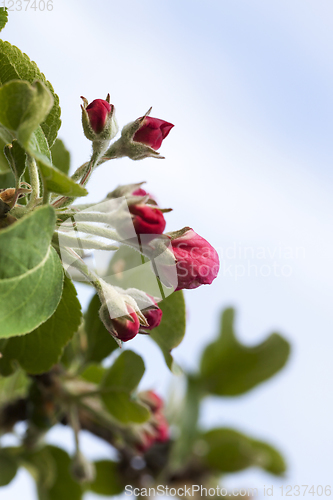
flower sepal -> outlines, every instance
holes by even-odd
[[[144,184],[145,184],[145,180],[143,182],[117,186],[115,189],[107,194],[107,198],[111,198],[130,197],[131,195],[136,196],[141,199],[142,199],[146,198],[148,194],[140,187]],[[142,195],[137,195],[133,193],[138,190],[142,191]]]
[[[187,226],[185,227],[176,231],[165,233],[170,239],[172,241],[183,236],[189,231],[191,230],[191,228]]]

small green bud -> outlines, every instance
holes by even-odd
[[[95,466],[89,461],[86,458],[80,451],[77,451],[72,460],[71,466],[70,470],[72,475],[75,480],[81,483],[89,483],[95,480],[96,474]]]

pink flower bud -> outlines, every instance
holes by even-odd
[[[133,197],[134,196],[146,196],[148,194],[144,189],[140,188],[137,189],[132,192]]]
[[[165,442],[169,440],[169,426],[167,421],[165,417],[161,412],[157,412],[154,416],[155,420],[155,422],[154,426],[156,430],[156,434],[155,441],[158,442]]]
[[[144,329],[149,330],[151,330],[159,326],[160,323],[162,318],[162,312],[160,308],[156,309],[146,310],[142,311],[146,319],[149,324],[149,326],[144,326]]]
[[[155,150],[158,150],[161,146],[162,142],[167,136],[174,125],[163,120],[146,116],[137,132],[134,134],[133,141],[142,143],[150,147]]]
[[[139,396],[141,401],[148,406],[153,413],[159,411],[163,408],[164,404],[164,403],[161,397],[157,395],[154,391],[150,390],[140,392]]]
[[[135,447],[137,451],[144,453],[156,443],[160,443],[168,441],[170,437],[169,434],[169,425],[163,413],[163,408],[164,404],[162,399],[153,391],[143,391],[139,395],[140,400],[150,408],[151,412],[151,416],[148,422],[141,428],[136,436],[136,440]]]
[[[128,314],[133,318],[133,322],[125,317],[113,318],[111,321],[113,329],[115,330],[119,339],[125,342],[134,338],[138,334],[140,326],[139,320],[137,314],[131,306],[127,305]]]
[[[106,100],[100,99],[96,99],[89,104],[86,108],[86,111],[89,117],[91,127],[96,134],[101,133],[105,126],[109,115],[110,115],[113,109],[113,105],[110,105]]]
[[[178,284],[176,290],[187,289],[192,289],[204,284],[211,284],[218,274],[219,268],[219,258],[215,249],[203,238],[197,234],[190,228],[185,234],[171,241],[173,251],[176,261]]]
[[[163,214],[159,209],[146,205],[130,205],[129,208],[130,213],[133,215],[133,223],[136,234],[162,234],[165,228],[166,224]]]
[[[160,324],[162,317],[162,310],[159,308],[154,309],[153,308],[141,310],[146,319],[149,325],[144,327],[145,330],[151,330],[155,328]],[[153,301],[155,305],[157,305],[154,299],[154,298],[149,295],[149,296]]]
[[[155,442],[155,437],[151,434],[147,432],[143,431],[140,436],[138,442],[135,447],[137,451],[141,453],[145,453]]]
[[[156,205],[157,207],[158,203],[156,201],[155,196],[150,193],[149,193],[145,190],[141,188],[136,188],[131,194],[132,196],[136,196],[140,197],[149,196],[149,200],[145,203],[148,203],[152,205]]]

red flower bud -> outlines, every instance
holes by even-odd
[[[150,410],[154,413],[161,410],[163,408],[164,404],[164,403],[161,397],[157,395],[154,391],[150,390],[140,392],[139,396],[141,401],[148,406],[149,406]]]
[[[135,447],[139,452],[144,453],[156,443],[160,442],[160,443],[168,441],[170,437],[169,434],[169,425],[163,413],[163,408],[164,404],[162,399],[153,391],[143,391],[139,395],[140,400],[150,408],[151,412],[151,417],[147,424],[144,425],[137,436],[137,440]]]
[[[151,330],[159,326],[160,323],[162,318],[162,312],[160,308],[156,309],[146,310],[142,311],[146,319],[149,324],[149,326],[144,326],[143,328],[147,330]]]
[[[115,318],[111,319],[112,325],[117,333],[119,339],[125,342],[134,338],[138,334],[140,326],[139,320],[137,314],[131,306],[127,305],[128,314],[133,318],[133,322],[128,319],[124,317]]]
[[[169,440],[169,428],[167,420],[161,412],[157,412],[154,416],[156,420],[156,422],[154,426],[156,430],[156,434],[155,441],[158,442],[164,442]]]
[[[145,205],[132,205],[128,207],[130,212],[133,216],[133,223],[136,234],[162,234],[165,228],[166,224],[163,214],[159,209]]]
[[[141,453],[145,453],[155,442],[155,437],[151,434],[147,432],[142,432],[140,436],[139,442],[137,443],[135,447],[137,451]]]
[[[113,107],[114,106],[109,104],[106,100],[100,99],[96,99],[89,104],[86,108],[87,113],[89,117],[91,127],[96,134],[101,133],[105,126],[109,115],[112,111]]]
[[[162,311],[160,308],[156,309],[148,309],[150,308],[142,310],[142,312],[146,319],[149,324],[149,326],[145,326],[144,329],[147,330],[151,330],[155,328],[160,324],[162,317]],[[157,305],[154,299],[154,298],[149,295],[149,296],[153,301],[155,305]]]
[[[176,259],[176,263],[178,280],[178,285],[176,290],[187,289],[192,289],[204,284],[211,284],[218,274],[219,268],[219,258],[215,249],[203,238],[194,232],[193,229],[189,229],[184,235],[171,241],[173,252]]]
[[[146,196],[148,194],[144,189],[140,188],[139,188],[132,192],[133,197],[134,196]]]
[[[133,141],[142,143],[150,147],[155,150],[158,150],[161,146],[163,139],[165,139],[174,125],[163,120],[146,116],[137,132],[134,134]]]

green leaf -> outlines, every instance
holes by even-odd
[[[0,124],[0,137],[1,141],[5,144],[11,143],[14,138],[13,134],[11,133],[4,127]]]
[[[261,457],[260,462],[260,466],[267,471],[275,475],[282,475],[286,470],[286,464],[281,454],[274,448],[270,445],[264,442],[252,440],[252,445],[257,451],[258,454],[259,452]]]
[[[28,82],[16,80],[8,83],[0,87],[0,121],[7,131],[12,131],[16,136],[21,145],[25,148],[27,152],[37,160],[38,166],[45,185],[49,191],[68,196],[83,196],[87,194],[87,191],[58,169],[53,166],[48,143],[43,131],[39,125],[48,113],[52,104],[52,96],[50,92],[44,84],[40,82],[35,82],[32,86]]]
[[[7,129],[0,124],[0,172],[7,172],[9,169],[9,167],[7,159],[5,156],[4,151],[4,147],[8,144],[12,142],[14,137],[13,136]]]
[[[0,139],[0,176],[9,172],[9,167],[7,159],[4,153],[4,148],[6,145],[6,143]]]
[[[109,460],[101,460],[94,463],[96,473],[96,477],[94,481],[88,486],[89,490],[97,494],[102,495],[108,496],[119,495],[123,491],[126,483],[122,480],[120,471],[117,463]]]
[[[227,473],[239,471],[252,466],[260,467],[267,471],[280,476],[285,471],[286,467],[283,459],[279,452],[269,445],[259,441],[254,440],[234,430],[226,428],[214,429],[202,435],[202,437],[207,447],[207,452],[204,456],[203,460],[206,466],[223,473]]]
[[[22,452],[20,456],[20,462],[29,472],[33,477],[36,482],[40,500],[48,499],[47,495],[43,497],[40,495],[43,491],[46,495],[47,490],[52,487],[55,481],[57,470],[56,463],[47,447],[30,450],[26,448],[22,449]]]
[[[54,446],[49,445],[36,452],[28,453],[24,454],[24,459],[33,475],[36,480],[39,500],[81,500],[83,493],[82,487],[74,480],[70,473],[71,460],[68,454],[64,450]]]
[[[31,374],[38,374],[43,373],[51,369],[53,365],[59,361],[65,346],[79,327],[81,319],[81,305],[77,298],[76,290],[73,284],[69,278],[65,275],[62,298],[54,314],[44,323],[31,333],[22,336],[0,341],[0,350],[2,354],[0,361],[0,373],[5,376],[13,373],[13,360],[17,361],[21,367]]]
[[[27,375],[23,370],[17,370],[14,374],[8,377],[0,377],[0,404],[2,405],[8,401],[12,401],[16,398],[25,397],[28,390],[30,384],[30,380]]]
[[[202,390],[200,380],[193,376],[187,375],[187,387],[186,394],[181,403],[181,408],[177,407],[177,419],[175,423],[179,431],[179,435],[172,446],[170,465],[175,472],[184,468],[187,462],[191,457],[194,444],[197,438],[198,430],[198,421],[202,396]]]
[[[97,294],[93,296],[85,316],[85,329],[87,336],[88,347],[86,353],[86,362],[100,362],[118,347],[117,343],[106,329],[99,316],[99,310],[101,306],[100,300]]]
[[[70,167],[70,154],[68,150],[66,148],[62,140],[58,139],[57,138],[51,149],[51,152],[53,160],[53,164],[60,170],[65,174],[68,175]]]
[[[107,371],[100,385],[101,391],[101,397],[103,402],[109,413],[123,423],[135,422],[140,423],[145,421],[149,418],[150,414],[147,408],[143,405],[131,399],[131,394],[138,385],[144,373],[145,368],[142,358],[138,355],[131,351],[124,351],[116,360],[112,366]]]
[[[99,385],[105,375],[106,369],[102,366],[99,364],[90,364],[81,374],[81,378],[89,382]]]
[[[87,195],[87,190],[75,182],[57,168],[52,165],[51,154],[48,144],[43,132],[39,126],[32,135],[27,150],[30,155],[36,159],[43,181],[49,191],[66,196],[83,196]]]
[[[15,187],[15,179],[12,172],[8,170],[9,171],[0,174],[0,189],[5,189],[11,187]]]
[[[150,337],[158,344],[162,351],[166,362],[169,369],[175,372],[179,371],[179,369],[175,363],[171,354],[170,355],[171,350],[180,344],[185,334],[186,322],[186,314],[184,297],[182,291],[177,291],[164,299],[158,304],[163,313],[162,320],[159,326],[151,332]]]
[[[68,454],[64,450],[54,446],[47,446],[46,448],[50,453],[56,465],[56,478],[53,485],[48,492],[48,500],[81,500],[82,496],[82,488],[72,477],[70,473],[70,468],[71,460]]]
[[[82,196],[87,194],[87,191],[81,186],[77,184],[65,174],[53,166],[48,143],[42,129],[39,125],[46,117],[52,105],[53,99],[51,93],[44,84],[40,82],[36,82],[32,85],[24,81],[16,80],[8,83],[0,87],[0,121],[7,131],[12,131],[16,136],[21,145],[25,148],[28,153],[36,159],[45,185],[49,191],[68,196]],[[5,136],[4,131],[1,135]]]
[[[273,333],[262,343],[253,347],[249,347],[242,344],[236,339],[233,327],[234,312],[231,308],[225,310],[222,315],[220,336],[216,341],[206,347],[201,360],[201,375],[203,386],[207,392],[221,396],[235,396],[246,392],[274,375],[286,364],[290,351],[290,345],[279,333]]]
[[[111,415],[121,422],[125,424],[132,423],[142,423],[148,420],[150,415],[149,411],[146,407],[139,403],[135,401],[131,400],[129,394],[124,392],[119,392],[111,391],[106,394],[102,394],[102,399],[105,406]]]
[[[11,45],[10,43],[0,40],[0,85],[2,85],[13,80],[27,80],[31,85],[34,81],[39,80],[43,82],[51,93],[53,97],[53,106],[50,112],[41,126],[49,144],[52,146],[57,136],[57,133],[61,125],[59,99],[55,93],[51,84],[47,81],[45,77],[39,70],[35,62],[31,61],[27,55],[22,53],[17,47]]]
[[[1,7],[0,10],[0,32],[4,28],[8,20],[8,9],[3,7]]]
[[[56,252],[50,245],[55,223],[55,213],[52,207],[44,205],[0,232],[0,337],[5,338],[27,333],[32,331],[49,318],[55,311],[61,298],[63,278],[62,265]]]
[[[51,93],[43,83],[38,81],[30,85],[27,81],[15,80],[7,83],[0,87],[0,123],[9,130],[15,132],[18,140],[23,147],[26,147],[33,131],[44,121],[52,106],[53,102],[53,98]]]
[[[0,449],[0,487],[8,485],[14,478],[16,474],[18,467],[16,461],[10,452],[5,448]]]
[[[108,370],[102,383],[102,387],[110,391],[127,392],[129,393],[136,389],[144,373],[145,369],[144,363],[141,357],[132,351],[123,351]]]
[[[24,150],[20,145],[17,140],[14,140],[12,144],[6,144],[4,152],[12,171],[15,178],[19,180],[23,174],[25,170],[26,166],[26,154]]]

